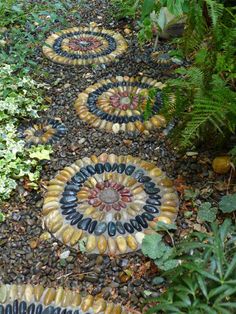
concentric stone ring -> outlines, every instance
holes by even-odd
[[[24,139],[26,143],[28,146],[42,144],[52,144],[56,142],[66,134],[67,130],[64,124],[63,124],[58,120],[56,120],[48,118],[43,118],[41,119],[37,119],[27,125],[23,125],[19,127],[18,131],[19,135],[20,138]]]
[[[94,314],[98,313],[111,314],[125,314],[129,313],[120,304],[108,303],[102,297],[95,298],[89,294],[84,297],[77,291],[61,288],[63,287],[55,288],[45,288],[39,284],[34,286],[29,284],[23,285],[14,285],[0,285],[0,314],[74,314]]]
[[[162,83],[147,77],[136,77],[118,76],[111,79],[102,80],[95,84],[88,87],[84,92],[80,93],[75,103],[75,108],[80,118],[93,126],[104,130],[108,132],[112,131],[116,133],[120,131],[131,132],[149,130],[160,127],[165,125],[165,118],[158,114],[162,104],[162,98],[161,89],[165,86]],[[154,89],[155,97],[151,100],[149,95],[150,89]],[[149,106],[148,117],[145,117],[146,107]]]
[[[109,62],[113,61],[119,57],[127,48],[127,44],[122,35],[111,30],[90,26],[88,27],[76,27],[60,31],[49,36],[43,47],[43,52],[47,57],[55,62],[63,64],[78,65],[97,64]]]
[[[170,223],[174,221],[178,210],[178,198],[171,181],[164,175],[162,171],[153,164],[130,156],[119,156],[103,153],[98,157],[94,155],[78,160],[73,164],[59,172],[54,179],[49,182],[48,190],[45,197],[43,209],[44,225],[58,238],[65,244],[78,248],[78,241],[82,239],[86,244],[87,253],[114,254],[120,254],[139,249],[146,229],[154,226],[156,220]]]

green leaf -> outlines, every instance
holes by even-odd
[[[206,202],[202,204],[199,209],[198,212],[197,217],[198,215],[198,219],[202,221],[213,222],[216,220],[217,208],[215,207],[211,207],[211,203],[207,202]]]
[[[38,145],[38,146],[33,147],[29,149],[29,154],[30,158],[34,158],[40,160],[50,160],[50,153],[52,153],[52,148],[49,146]]]
[[[223,196],[219,204],[219,206],[222,212],[225,213],[230,213],[236,210],[236,193],[233,194],[224,196]]]
[[[1,211],[0,213],[0,223],[4,222],[5,220],[5,216]]]
[[[177,230],[177,226],[174,224],[167,224],[163,222],[159,221],[158,221],[156,225],[156,231],[164,231],[173,230]]]
[[[153,11],[155,3],[155,0],[144,0],[142,8],[141,20],[144,20],[145,16],[146,17]]]
[[[142,250],[143,254],[153,259],[156,259],[162,257],[166,249],[166,247],[164,243],[162,241],[162,236],[158,234],[152,234],[150,235],[146,235],[143,240],[142,243]]]

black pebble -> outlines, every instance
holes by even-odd
[[[77,192],[79,191],[81,186],[83,185],[80,184],[68,184],[67,186],[66,184],[65,191],[70,191],[71,190]]]
[[[151,199],[149,198],[146,202],[147,204],[160,206],[161,204],[161,202],[160,201],[155,199]]]
[[[20,302],[19,309],[19,313],[22,314],[26,314],[27,306],[27,305],[25,301],[21,301],[23,302]]]
[[[76,215],[72,218],[74,219],[71,219],[70,223],[72,226],[77,224],[83,217],[83,214],[82,214],[78,212],[76,212]]]
[[[89,225],[88,231],[90,234],[93,233],[94,230],[97,224],[97,223],[96,219],[95,221],[91,221],[93,222]]]
[[[84,182],[86,179],[87,178],[83,178],[85,177],[80,173],[77,173],[74,177],[73,176],[71,180],[76,183],[80,184]]]
[[[148,226],[148,225],[145,219],[143,219],[143,217],[139,215],[137,215],[135,219],[136,219],[139,224],[144,228],[147,228]]]
[[[153,187],[149,188],[145,187],[144,188],[147,194],[155,194],[161,191],[160,190],[160,189]]]
[[[138,231],[141,231],[142,229],[142,228],[138,222],[134,219],[131,219],[130,222],[133,228],[134,228]]]
[[[149,199],[153,199],[157,200],[161,199],[161,196],[158,194],[151,194],[153,195],[149,195]]]
[[[148,176],[142,176],[138,181],[141,183],[149,183],[150,180],[151,182],[151,178]]]
[[[95,169],[98,174],[102,174],[104,171],[104,165],[100,163],[99,163],[95,165]]]
[[[144,217],[142,218],[149,220],[147,221],[151,221],[156,217],[151,214],[147,212],[144,213],[143,212],[141,216]]]
[[[96,170],[95,169],[92,165],[88,165],[87,167],[87,171],[92,175],[96,174]]]
[[[114,222],[109,222],[108,225],[108,232],[109,236],[114,236],[116,233],[116,226]]]
[[[18,314],[18,307],[19,303],[18,300],[14,300],[13,305],[13,314]]]
[[[12,314],[12,305],[11,304],[7,304],[5,308],[5,314]]]
[[[60,203],[64,204],[71,203],[75,203],[77,201],[77,197],[76,196],[68,195],[70,196],[65,196],[60,199]]]
[[[60,314],[61,310],[60,306],[59,308],[58,306],[56,309],[55,307],[53,314]]]
[[[35,310],[35,304],[33,303],[31,303],[28,307],[27,313],[30,314],[34,314]]]
[[[38,304],[36,310],[36,314],[41,314],[43,310],[43,308],[42,304]]]
[[[112,168],[110,163],[106,162],[104,165],[104,168],[106,172],[110,172]]]
[[[125,232],[126,232],[124,227],[122,223],[119,221],[116,222],[116,227],[117,231],[121,234],[125,234]]]
[[[79,222],[77,226],[79,229],[86,230],[88,229],[90,222],[91,224],[92,219],[90,218],[86,218],[84,219],[83,219]]]
[[[147,189],[154,188],[155,187],[155,183],[153,182],[146,182],[144,185],[145,188]]]
[[[53,306],[49,306],[47,307],[43,310],[42,314],[53,314],[54,310],[54,307]]]
[[[134,229],[131,224],[126,222],[125,224],[124,222],[124,228],[125,228],[127,232],[132,233],[134,232]]]
[[[123,173],[126,167],[126,164],[120,163],[122,164],[119,164],[117,168],[117,172],[121,174],[122,173]]]
[[[4,314],[4,306],[0,304],[0,314]]]
[[[143,209],[148,212],[151,213],[158,213],[159,212],[158,208],[154,207],[156,206],[150,205],[146,205],[142,207],[144,208]]]

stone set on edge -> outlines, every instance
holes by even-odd
[[[78,249],[78,241],[83,239],[88,253],[110,254],[114,255],[139,250],[145,232],[151,227],[155,227],[155,221],[162,221],[168,223],[174,222],[178,209],[178,198],[171,181],[164,175],[162,171],[153,164],[131,156],[118,156],[104,153],[99,156],[92,155],[90,158],[86,157],[63,169],[49,183],[48,190],[45,196],[43,208],[44,224],[54,235],[64,243]]]
[[[97,64],[115,61],[127,48],[127,44],[122,35],[111,30],[90,26],[88,27],[76,27],[60,31],[49,36],[45,42],[43,49],[44,54],[50,59],[55,62],[63,64],[78,65]]]
[[[165,121],[164,117],[158,114],[163,102],[162,100],[161,89],[165,86],[162,83],[150,78],[144,77],[138,77],[118,76],[110,79],[104,79],[90,86],[81,93],[79,95],[75,103],[75,108],[80,118],[93,126],[104,130],[108,132],[117,132],[121,131],[128,132],[144,132],[142,131],[161,127],[165,125]],[[150,101],[149,93],[150,89],[155,89],[156,93],[156,97]],[[149,107],[148,117],[145,119],[145,108]]]
[[[24,139],[24,140],[28,146],[42,144],[52,144],[56,142],[66,134],[67,130],[67,129],[64,124],[63,124],[58,120],[51,119],[49,118],[41,118],[43,119],[39,119],[35,120],[29,124],[20,126],[18,130],[19,136],[20,138]]]
[[[79,292],[66,289],[61,288],[63,287],[55,288],[45,288],[40,285],[34,285],[27,284],[25,285],[0,285],[0,314],[74,314],[93,314],[97,313],[112,314],[125,314],[129,313],[119,304],[108,303],[102,298],[89,295],[82,297]]]

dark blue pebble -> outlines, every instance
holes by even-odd
[[[119,221],[116,222],[116,227],[117,231],[121,234],[125,234],[125,232],[126,232],[124,227],[122,223]]]
[[[70,220],[79,217],[77,216],[81,214],[77,212],[73,212],[75,213],[71,213],[67,215],[65,219],[68,220]]]
[[[155,205],[160,206],[161,204],[162,203],[158,200],[149,198],[146,202],[147,204],[151,205]]]
[[[115,162],[112,166],[111,172],[112,171],[113,172],[117,170],[118,164],[116,163]]]
[[[131,219],[130,222],[133,228],[134,228],[138,231],[141,231],[142,229],[142,228],[138,222],[134,219]]]
[[[4,306],[0,304],[0,314],[4,314]]]
[[[5,308],[5,314],[12,314],[12,305],[11,304],[7,304]]]
[[[28,314],[34,314],[35,310],[35,305],[36,304],[32,303],[28,306],[27,313]]]
[[[83,178],[85,177],[80,173],[77,173],[74,177],[73,176],[71,180],[76,183],[80,184],[84,182],[86,179],[87,178]]]
[[[77,202],[72,203],[62,204],[61,207],[62,210],[67,209],[75,208],[77,206]]]
[[[135,166],[130,165],[126,167],[125,172],[126,175],[130,175],[134,172],[135,168]]]
[[[115,236],[116,232],[116,226],[114,222],[109,222],[108,225],[108,232],[109,236]]]
[[[75,314],[80,314],[82,313],[78,310],[76,310],[72,313]]]
[[[67,310],[68,309],[63,309],[61,312],[61,314],[66,314]]]
[[[154,207],[156,206],[150,205],[146,205],[142,207],[144,208],[143,209],[148,212],[151,213],[158,213],[159,212],[158,208]]]
[[[41,314],[43,310],[43,308],[42,304],[38,304],[36,310],[36,314]]]
[[[102,174],[104,171],[104,165],[100,163],[99,163],[95,165],[95,169],[98,174]]]
[[[134,232],[134,229],[131,224],[126,222],[125,224],[124,222],[124,228],[125,228],[127,232],[132,233]]]
[[[104,165],[104,168],[106,172],[110,172],[112,168],[110,163],[106,162]]]
[[[75,214],[74,218],[71,219],[70,223],[72,226],[77,224],[83,217],[83,214],[82,214],[78,212],[76,212],[76,216]]]
[[[138,181],[141,183],[147,183],[152,180],[151,179],[149,176],[148,176],[145,176],[141,177]]]
[[[157,200],[161,199],[161,196],[158,194],[151,194],[153,195],[149,195],[149,199],[153,199]]]
[[[144,187],[146,193],[149,194],[155,194],[159,192],[161,191],[159,189],[154,187],[148,188]]]
[[[66,192],[66,190],[61,194],[64,196],[75,196],[77,192],[72,190],[67,190]]]
[[[56,309],[55,307],[53,314],[60,314],[61,310],[60,306],[59,308],[58,306]]]
[[[19,314],[26,314],[27,306],[27,305],[25,301],[21,301],[19,305]]]
[[[83,184],[67,184],[65,188],[65,191],[73,191],[78,192],[80,189],[82,185]]]
[[[139,224],[144,228],[147,228],[148,226],[148,225],[145,219],[143,219],[143,217],[139,215],[137,215],[135,219],[136,219]]]
[[[94,231],[97,224],[97,223],[96,219],[95,221],[92,221],[88,228],[88,231],[90,234],[94,232],[92,231]]]
[[[120,164],[119,164],[117,168],[117,172],[121,174],[122,173],[123,173],[126,167],[126,164],[122,163]]]
[[[148,189],[153,188],[155,187],[155,183],[153,182],[147,182],[144,184],[144,188]]]
[[[86,230],[88,229],[90,222],[91,224],[92,219],[90,218],[86,218],[84,219],[83,219],[79,222],[77,226],[79,229]]]
[[[75,207],[71,208],[62,209],[62,214],[64,215],[68,215],[76,212],[76,211]]]
[[[85,167],[82,167],[80,170],[80,172],[83,176],[87,178],[90,177],[90,173],[88,171]]]
[[[47,307],[43,310],[42,314],[53,314],[54,310],[54,307],[53,306],[49,306]]]
[[[96,170],[95,169],[92,165],[88,165],[87,167],[87,171],[91,174],[89,175],[93,175],[96,174]]]
[[[132,178],[133,177],[137,180],[138,180],[145,174],[143,170],[137,169],[139,170],[137,170],[132,174]]]
[[[151,214],[147,212],[143,213],[142,213],[141,217],[142,215],[143,219],[148,219],[146,220],[151,221],[156,217]]]
[[[13,314],[18,314],[18,307],[19,303],[18,300],[14,300],[13,305]]]
[[[71,203],[75,203],[77,201],[77,197],[72,195],[68,195],[70,196],[65,196],[60,199],[60,203],[64,204]]]
[[[72,314],[72,310],[69,310],[65,313],[68,314]]]

